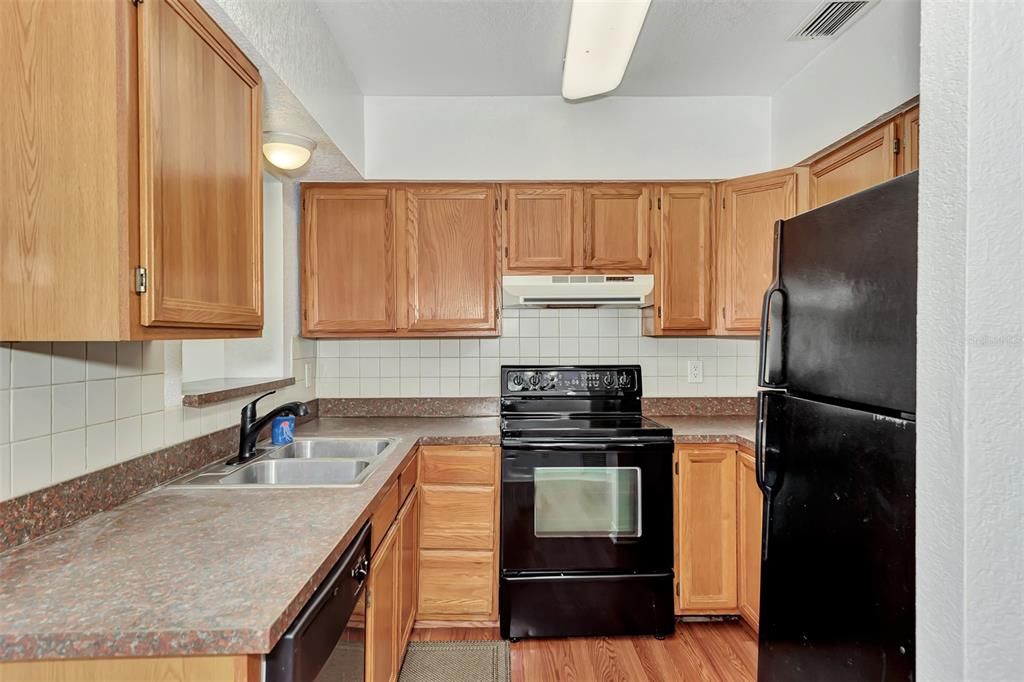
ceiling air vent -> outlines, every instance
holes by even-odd
[[[867,12],[870,6],[878,0],[830,1],[826,0],[790,35],[789,40],[800,40],[833,39],[846,29]]]

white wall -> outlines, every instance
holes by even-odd
[[[771,107],[772,164],[776,167],[793,165],[919,94],[919,65],[920,3],[912,0],[880,0],[882,1],[773,95]]]
[[[1020,266],[1024,253],[1024,69],[1024,5],[1009,2],[924,0],[922,4],[921,119],[918,322],[917,673],[921,680],[1024,680],[1024,501],[1024,469],[1021,464],[1024,411],[1024,287]]]
[[[262,57],[360,174],[364,168],[364,135],[362,94],[317,6],[310,0],[200,0],[205,9],[237,41],[253,48],[245,50],[251,57],[254,51]]]
[[[366,179],[462,180],[635,179],[682,178],[717,179],[762,171],[770,167],[769,97],[611,97],[571,104],[558,97],[382,97],[365,97]]]

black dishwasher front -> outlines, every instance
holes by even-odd
[[[364,680],[366,579],[368,574],[370,553],[369,523],[363,528],[273,649],[265,658],[265,681],[270,682],[346,682]]]

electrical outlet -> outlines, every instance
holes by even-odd
[[[311,385],[311,363],[307,362],[303,363],[304,369],[304,386],[308,389]]]
[[[703,383],[703,362],[700,360],[691,360],[687,362],[687,379],[688,383]]]

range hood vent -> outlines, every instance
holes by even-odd
[[[503,276],[503,305],[509,307],[535,306],[550,307],[591,307],[602,306],[641,307],[653,304],[653,275],[646,274],[628,275],[605,275]]]
[[[865,14],[870,6],[878,0],[831,1],[826,0],[791,34],[788,40],[793,41],[824,39],[833,39],[851,26],[854,22]]]

